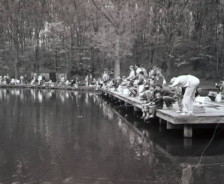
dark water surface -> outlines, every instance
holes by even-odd
[[[113,108],[114,104],[108,102],[99,95],[87,93],[80,93],[69,91],[36,90],[0,89],[0,183],[27,184],[35,183],[52,184],[63,183],[92,184],[108,184],[123,183],[127,184],[158,183],[180,183],[184,184],[193,183],[224,183],[224,158],[223,133],[220,128],[216,131],[218,133],[201,158],[202,150],[209,142],[213,134],[212,130],[203,134],[204,130],[198,132],[192,140],[182,138],[182,131],[178,130],[166,130],[165,127],[159,127],[156,122],[146,125],[138,118],[132,114],[131,109],[127,111],[118,105]]]

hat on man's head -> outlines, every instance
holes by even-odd
[[[104,71],[108,71],[105,67]]]
[[[133,68],[133,65],[130,65],[129,68]]]

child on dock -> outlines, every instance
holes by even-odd
[[[156,93],[156,94],[155,98],[148,103],[144,105],[143,106],[142,110],[143,112],[143,116],[141,117],[143,120],[143,117],[145,121],[146,121],[151,118],[154,118],[155,113],[156,109],[162,109],[163,107],[163,98],[161,94],[160,93]]]

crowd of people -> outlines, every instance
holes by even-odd
[[[107,90],[113,90],[125,94],[129,96],[135,97],[142,101],[142,110],[143,114],[141,119],[147,120],[155,116],[156,109],[162,109],[165,103],[166,109],[172,109],[174,103],[178,102],[179,109],[175,111],[181,115],[193,115],[193,102],[195,98],[198,94],[197,89],[199,85],[200,80],[194,76],[190,75],[184,75],[177,77],[172,78],[170,82],[172,84],[167,86],[167,82],[161,71],[161,68],[155,66],[147,71],[143,65],[136,64],[135,66],[129,66],[130,72],[128,77],[123,76],[119,76],[113,79],[111,79],[108,73],[107,69],[105,69],[103,75],[102,73],[102,78],[99,82],[99,86]]]
[[[0,85],[27,85],[40,86],[53,87],[57,86],[62,87],[67,87],[72,86],[78,88],[78,86],[80,83],[80,81],[78,77],[77,76],[70,80],[67,80],[64,75],[61,76],[54,82],[48,78],[46,79],[47,78],[43,75],[39,74],[32,74],[31,78],[26,75],[23,76],[22,74],[19,78],[20,79],[11,78],[8,74],[4,76],[0,76]]]
[[[190,75],[182,75],[171,79],[171,85],[167,85],[167,81],[161,71],[161,68],[155,66],[147,70],[145,69],[143,65],[136,64],[135,66],[130,66],[129,68],[130,72],[128,77],[123,76],[121,77],[120,75],[115,78],[112,78],[111,72],[105,69],[101,77],[100,76],[97,80],[90,74],[87,75],[84,80],[84,86],[94,86],[98,90],[99,88],[103,88],[107,90],[113,90],[137,98],[143,102],[142,108],[143,116],[140,118],[147,120],[154,117],[156,109],[162,109],[165,103],[167,109],[172,109],[173,103],[177,102],[179,107],[177,111],[181,115],[193,115],[193,103],[200,81],[199,79],[194,76]],[[69,87],[69,86],[77,88],[81,83],[78,76],[74,77],[70,80],[67,80],[65,76],[63,75],[55,82],[49,79],[46,79],[43,75],[39,74],[33,74],[30,78],[26,75],[22,76],[18,79],[10,78],[9,75],[0,76],[0,85],[4,85],[11,84],[9,85],[26,84],[50,87],[58,86],[61,87]]]

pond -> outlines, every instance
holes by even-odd
[[[186,184],[191,183],[224,183],[224,158],[223,137],[221,133],[222,129],[217,131],[217,135],[201,157],[203,149],[209,142],[214,132],[203,133],[199,132],[191,142],[182,138],[182,132],[175,130],[166,131],[164,127],[159,127],[156,122],[146,125],[136,116],[132,115],[131,109],[126,110],[121,106],[108,102],[99,95],[92,93],[84,93],[72,91],[37,90],[1,89],[0,94],[0,184],[11,183],[17,184],[28,183],[60,184],[65,183],[95,184],[136,183],[182,183]]]

